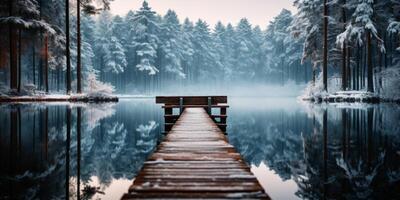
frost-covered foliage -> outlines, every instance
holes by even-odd
[[[111,14],[107,11],[105,11],[100,14],[98,21],[97,19],[97,24],[95,38],[95,47],[97,55],[96,56],[97,62],[100,66],[96,67],[100,71],[103,80],[103,74],[107,72],[118,74],[124,72],[127,65],[126,57],[121,42],[115,35],[114,27]]]
[[[329,93],[328,94],[324,89],[322,77],[322,74],[319,74],[315,82],[315,83],[310,82],[306,87],[304,91],[303,90],[303,94],[302,98],[312,97],[321,98],[328,96],[330,92],[331,93],[334,93],[340,90],[340,79],[336,77],[335,76],[328,79],[328,89]]]
[[[184,78],[187,77],[182,66],[185,58],[192,55],[192,52],[188,51],[187,52],[185,48],[181,47],[187,42],[185,37],[183,37],[183,33],[181,27],[177,14],[173,10],[168,10],[167,14],[163,18],[162,28],[163,30],[160,37],[161,47],[164,57],[164,70],[167,72],[171,72],[176,74]]]
[[[0,24],[4,25],[11,24],[16,27],[25,29],[30,30],[43,30],[48,33],[52,35],[56,34],[56,32],[52,26],[52,25],[43,20],[39,18],[40,13],[39,8],[39,4],[37,0],[17,0],[12,2],[12,6],[15,13],[11,16],[7,16],[3,15],[0,17]]]
[[[289,10],[283,9],[279,15],[275,17],[268,27],[265,34],[266,40],[265,45],[267,56],[266,61],[270,67],[265,70],[270,70],[278,75],[284,75],[284,72],[293,67],[297,67],[300,63],[300,59],[298,59],[302,57],[302,51],[301,44],[302,38],[294,39],[291,30],[295,27],[287,27],[294,23],[294,18]],[[282,79],[285,77],[281,77]]]
[[[90,96],[106,96],[111,94],[114,92],[114,88],[111,84],[105,83],[102,82],[97,79],[97,75],[94,73],[92,72],[88,74],[87,81],[87,94]]]
[[[379,48],[380,46],[380,51],[385,52],[385,48],[382,40],[378,34],[378,31],[376,27],[376,24],[373,19],[374,11],[374,0],[358,0],[354,13],[353,13],[351,22],[347,26],[344,32],[337,36],[337,43],[342,46],[346,42],[352,42],[360,46],[364,44],[366,32],[370,33],[378,42]]]
[[[139,11],[135,13],[132,20],[133,26],[131,30],[133,38],[133,42],[131,43],[132,47],[136,52],[137,57],[138,55],[139,63],[135,66],[141,71],[148,71],[149,75],[155,75],[159,70],[156,66],[157,50],[159,46],[160,41],[157,34],[160,32],[159,22],[157,20],[155,12],[151,10],[151,9],[146,1],[144,1],[142,6]]]
[[[312,62],[315,69],[321,61],[322,53],[322,25],[323,15],[322,11],[323,1],[321,0],[295,0],[295,5],[299,10],[295,17],[293,22],[290,28],[294,37],[300,38],[304,38],[304,42],[302,60],[303,64],[308,57]]]
[[[359,90],[365,89],[365,83],[378,89],[382,80],[377,76],[382,69],[396,66],[399,61],[398,45],[400,4],[396,1],[386,0],[327,0],[328,16],[323,16],[324,0],[295,0],[294,5],[298,11],[295,15],[284,8],[266,27],[253,26],[248,19],[243,18],[236,24],[218,22],[214,28],[201,19],[194,23],[186,18],[181,24],[177,13],[170,9],[163,17],[153,11],[147,1],[143,1],[142,7],[123,16],[114,16],[106,10],[109,4],[108,0],[98,1],[104,9],[96,9],[94,0],[86,0],[81,2],[84,12],[100,15],[96,17],[83,14],[81,19],[82,47],[82,68],[84,78],[89,72],[98,73],[100,81],[114,85],[119,93],[150,93],[170,91],[186,91],[193,87],[205,86],[207,91],[217,88],[229,89],[234,86],[241,87],[248,84],[284,84],[288,82],[299,84],[306,83],[315,78],[322,61],[323,18],[328,17],[328,76],[335,77],[339,74],[350,82],[346,89]],[[0,5],[0,24],[13,24],[13,50],[18,50],[18,46],[21,42],[21,56],[10,54],[8,37],[0,37],[0,72],[9,76],[1,81],[7,83],[11,73],[7,68],[11,64],[19,69],[17,58],[22,58],[22,84],[31,83],[38,86],[39,91],[44,88],[44,68],[48,62],[51,91],[61,91],[65,85],[63,79],[66,67],[65,52],[65,2],[58,0],[39,1],[35,0],[16,0],[13,5],[12,15],[9,14],[8,4]],[[76,66],[76,10],[71,8],[70,22],[72,70]],[[10,36],[8,26],[0,26],[1,31]],[[49,40],[47,58],[43,53],[47,39]],[[348,76],[338,66],[347,64]],[[332,92],[336,91],[336,78],[334,78]],[[318,91],[318,87],[310,86],[308,90]],[[72,71],[72,82],[75,82],[75,70]],[[13,57],[13,63],[8,62]],[[75,3],[70,4],[74,9]],[[345,44],[348,50],[344,51]]]

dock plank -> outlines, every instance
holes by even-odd
[[[236,199],[270,199],[256,178],[251,172],[249,167],[242,159],[233,146],[229,144],[227,138],[210,117],[203,108],[186,108],[157,149],[144,164],[142,169],[129,189],[129,191],[121,199]]]

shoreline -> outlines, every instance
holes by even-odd
[[[316,103],[361,103],[372,104],[387,103],[391,103],[400,104],[400,99],[389,99],[375,96],[373,97],[342,97],[330,96],[326,96],[322,97],[320,96],[318,97],[300,97],[301,100]]]
[[[59,96],[16,96],[12,97],[6,96],[1,96],[0,99],[0,103],[17,103],[36,102],[74,102],[95,103],[117,102],[118,102],[119,98],[116,96],[75,96],[61,95]]]

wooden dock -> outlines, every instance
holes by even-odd
[[[233,146],[228,143],[227,138],[223,132],[212,117],[206,106],[187,106],[183,109],[181,103],[181,111],[179,117],[169,131],[164,140],[153,154],[144,164],[143,168],[134,181],[133,185],[129,188],[129,192],[124,195],[121,199],[223,199],[270,199],[264,191],[256,178],[251,172],[249,167],[242,159],[239,153],[237,153]]]

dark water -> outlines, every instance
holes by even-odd
[[[320,106],[301,104],[294,99],[269,99],[229,98],[228,129],[230,142],[234,145],[252,167],[253,171],[269,195],[275,199],[400,199],[400,107],[389,105],[364,106],[360,105],[350,107],[342,105]],[[118,199],[125,193],[146,159],[154,149],[158,141],[162,140],[163,116],[160,106],[154,104],[154,99],[139,99],[137,100],[123,100],[117,104],[92,105],[76,104],[48,104],[0,105],[0,199],[61,199],[68,196],[74,200],[78,197],[98,199]],[[90,195],[83,189],[88,186],[98,187],[99,194]],[[70,129],[69,137],[66,131]]]

